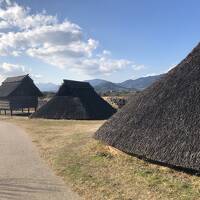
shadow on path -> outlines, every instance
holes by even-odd
[[[59,184],[54,184],[50,182],[52,181],[45,179],[14,179],[10,178],[12,179],[0,179],[0,198],[1,200],[5,199],[12,200],[26,200],[28,194],[34,195],[33,194],[37,195],[43,193],[43,194],[46,193],[48,194],[52,192],[60,192],[63,186]]]

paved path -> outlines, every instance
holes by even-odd
[[[0,200],[77,200],[80,198],[68,188],[61,179],[53,174],[53,173],[40,157],[36,149],[32,143],[28,135],[22,130],[15,126],[4,122],[0,122]]]

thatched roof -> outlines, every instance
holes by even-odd
[[[64,82],[55,96],[47,103],[31,116],[32,118],[36,118],[59,119],[105,119],[109,118],[113,114],[117,111],[113,108],[96,93],[93,88],[89,83],[85,82],[74,81],[68,80],[64,80]]]
[[[12,83],[10,82],[14,83],[12,82],[18,82],[18,83],[23,81],[25,77],[26,78],[28,75],[29,77],[28,73],[27,75],[23,75],[14,77],[7,77],[3,82],[3,84],[8,83]]]
[[[94,138],[101,140],[110,145],[123,151],[143,158],[173,166],[175,166],[200,171],[200,43],[184,60],[173,69],[168,72],[163,78],[136,96],[97,131]]]
[[[0,98],[8,98],[6,97],[14,96],[16,91],[24,84],[26,84],[30,87],[26,89],[30,91],[26,92],[29,93],[31,92],[33,96],[42,96],[42,94],[38,88],[37,88],[33,82],[33,80],[29,77],[28,73],[27,75],[13,77],[9,77],[5,80],[3,81],[1,86],[0,87]],[[30,83],[28,84],[26,83]]]

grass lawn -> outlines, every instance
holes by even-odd
[[[23,128],[30,134],[34,143],[38,146],[42,157],[49,163],[56,173],[64,179],[68,185],[69,185],[83,197],[88,200],[147,200],[162,199],[168,200],[172,199],[177,200],[196,200],[200,199],[200,177],[190,175],[167,168],[152,164],[146,162],[122,153],[114,154],[109,150],[109,148],[92,138],[93,133],[103,124],[103,121],[65,121],[43,120],[31,120],[24,117],[1,117],[0,120],[5,120],[9,122],[14,123]]]

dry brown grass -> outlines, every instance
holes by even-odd
[[[59,176],[63,177],[67,184],[70,184],[73,188],[76,191],[87,200],[140,200],[159,200],[157,199],[168,200],[172,199],[175,200],[195,200],[200,199],[200,177],[190,175],[167,168],[156,165],[154,165],[122,153],[111,153],[108,147],[94,140],[91,136],[104,121],[67,121],[45,120],[31,120],[24,118],[17,117],[13,118],[6,117],[1,117],[1,120],[5,120],[14,123],[23,128],[29,133],[35,143],[39,148],[42,156],[52,167]]]

